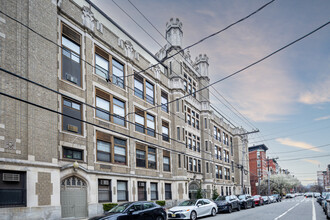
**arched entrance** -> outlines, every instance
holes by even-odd
[[[62,180],[61,185],[61,202],[62,218],[73,217],[77,218],[78,217],[87,217],[87,187],[85,181],[77,177],[73,176],[72,176]]]
[[[190,182],[189,189],[189,199],[196,199],[197,197],[197,192],[199,188],[199,187],[198,183],[194,182],[192,182],[191,184]]]

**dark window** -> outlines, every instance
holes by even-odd
[[[206,173],[209,173],[209,164],[210,163],[206,162]]]
[[[136,145],[136,163],[137,167],[143,167],[152,169],[156,169],[156,149],[152,147],[148,147],[141,145]],[[146,150],[147,147],[147,152]]]
[[[167,183],[165,183],[165,199],[168,200],[172,199],[172,197],[171,184]]]
[[[147,135],[155,137],[156,132],[155,131],[155,116],[152,115],[148,113],[137,108],[136,107],[135,114],[135,130],[142,133],[146,133]]]
[[[189,170],[192,171],[193,171],[193,161],[192,163],[193,159],[191,158],[189,158]]]
[[[202,161],[198,160],[198,172],[201,173],[201,162]]]
[[[83,150],[80,150],[71,148],[63,147],[63,158],[70,159],[79,160],[83,160]]]
[[[25,172],[21,172],[6,170],[0,170],[0,207],[22,207],[26,206],[26,174]]]
[[[169,143],[169,126],[168,122],[162,121],[162,138],[164,141],[168,141]]]
[[[99,179],[98,182],[98,201],[101,202],[111,202],[112,198],[111,197],[112,193],[111,192],[111,181],[106,179]]]
[[[178,154],[178,167],[181,168],[181,156],[182,155]]]
[[[170,152],[166,151],[163,151],[163,171],[166,171],[170,172]]]
[[[62,129],[65,131],[74,132],[72,133],[82,134],[82,123],[80,120],[82,119],[82,115],[81,104],[80,104],[69,99],[63,98],[62,112],[66,115],[68,115],[69,116],[65,116],[63,115],[62,120]],[[73,118],[77,118],[78,119],[73,119]],[[67,117],[70,116],[72,117]]]
[[[166,112],[168,112],[168,94],[163,91],[161,93],[161,109]]]
[[[109,54],[108,54],[104,51],[98,47],[95,47],[95,73],[100,76],[106,79],[109,79],[109,65],[110,67],[109,58]]]
[[[180,127],[177,127],[177,140],[180,140]]]
[[[117,181],[117,200],[120,201],[128,201],[128,196],[127,185],[127,181]]]
[[[158,188],[157,183],[150,183],[151,195],[151,200],[158,200]]]
[[[66,80],[70,82],[79,86],[81,86],[81,66],[80,57],[81,49],[80,51],[81,38],[80,34],[63,24],[62,25],[62,79]]]
[[[208,151],[208,141],[205,141],[205,151]]]

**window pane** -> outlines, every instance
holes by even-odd
[[[114,148],[115,159],[114,157],[115,161],[115,162],[124,163],[126,163],[126,148],[122,147],[116,146]]]
[[[144,117],[143,117],[139,115],[135,114],[135,122],[140,124],[144,125]]]
[[[97,150],[106,152],[110,153],[110,143],[98,140],[97,143]]]
[[[124,108],[114,105],[113,108],[113,113],[120,116],[124,117],[125,116],[125,112]]]
[[[146,162],[145,164],[146,156],[145,158],[146,154],[145,151],[140,150],[136,150],[136,162],[138,167],[146,167]]]
[[[144,91],[143,87],[143,83],[136,79],[134,79],[134,87],[135,95],[143,99],[144,98],[144,94],[143,90]]]
[[[118,99],[114,98],[113,99],[113,104],[123,108],[125,107],[125,102],[122,101]]]
[[[101,98],[97,97],[96,98],[96,106],[99,108],[101,108],[108,111],[110,110],[110,102]]]
[[[147,127],[150,128],[154,129],[155,128],[154,117],[154,116],[147,114]]]
[[[62,45],[68,48],[74,52],[78,54],[80,54],[80,46],[76,44],[64,36],[62,36]]]
[[[147,102],[148,102],[152,104],[154,104],[154,86],[148,82],[146,82],[146,98]]]
[[[161,102],[162,106],[161,107],[163,111],[168,112],[168,106],[167,102],[168,102],[166,97],[161,96],[163,97],[161,97]]]
[[[80,111],[80,104],[79,104],[72,102],[71,105],[72,103],[72,108],[73,108]]]
[[[97,74],[101,76],[106,78],[108,77],[109,67],[109,61],[100,56],[96,54],[95,55],[95,68],[96,66],[95,70],[96,74]]]
[[[169,129],[166,127],[162,126],[162,133],[168,135]]]

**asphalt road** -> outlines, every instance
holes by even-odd
[[[305,198],[301,196],[292,199],[288,199],[282,200],[282,202],[266,205],[259,207],[247,209],[248,210],[235,211],[230,214],[226,213],[217,214],[217,215],[213,217],[209,217],[201,218],[203,220],[260,220],[258,219],[266,220],[270,219],[271,220],[326,220],[326,217],[320,205],[316,201],[316,199],[309,198]]]

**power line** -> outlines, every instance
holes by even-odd
[[[248,15],[235,22],[220,30],[203,38],[200,40],[178,51],[172,55],[168,57],[165,58],[156,64],[153,65],[143,70],[144,71],[137,72],[133,74],[125,76],[126,77],[132,76],[133,75],[138,74],[147,70],[159,64],[164,62],[165,60],[169,59],[182,52],[198,44],[199,44],[205,40],[206,40],[216,35],[221,33],[235,25],[245,20],[253,15],[257,13],[275,1],[276,0],[272,0]]]
[[[317,158],[326,157],[330,157],[330,154],[326,154],[328,155],[313,156],[305,157],[298,158],[284,159],[277,159],[280,161],[295,161],[303,159],[310,159]]]
[[[290,46],[298,42],[312,34],[318,31],[326,26],[330,24],[330,21],[322,25],[305,35],[280,48],[273,52],[258,60],[239,70],[227,76],[215,81],[216,82],[211,83],[208,85],[189,94],[183,96],[172,101],[169,101],[166,103],[167,105],[172,103],[178,100],[185,98],[203,90],[204,90],[209,87],[225,80],[229,78],[238,74],[239,73],[244,71],[261,62],[276,54]],[[158,107],[163,106],[161,105],[156,105],[156,106],[148,108],[143,111],[145,111]]]

